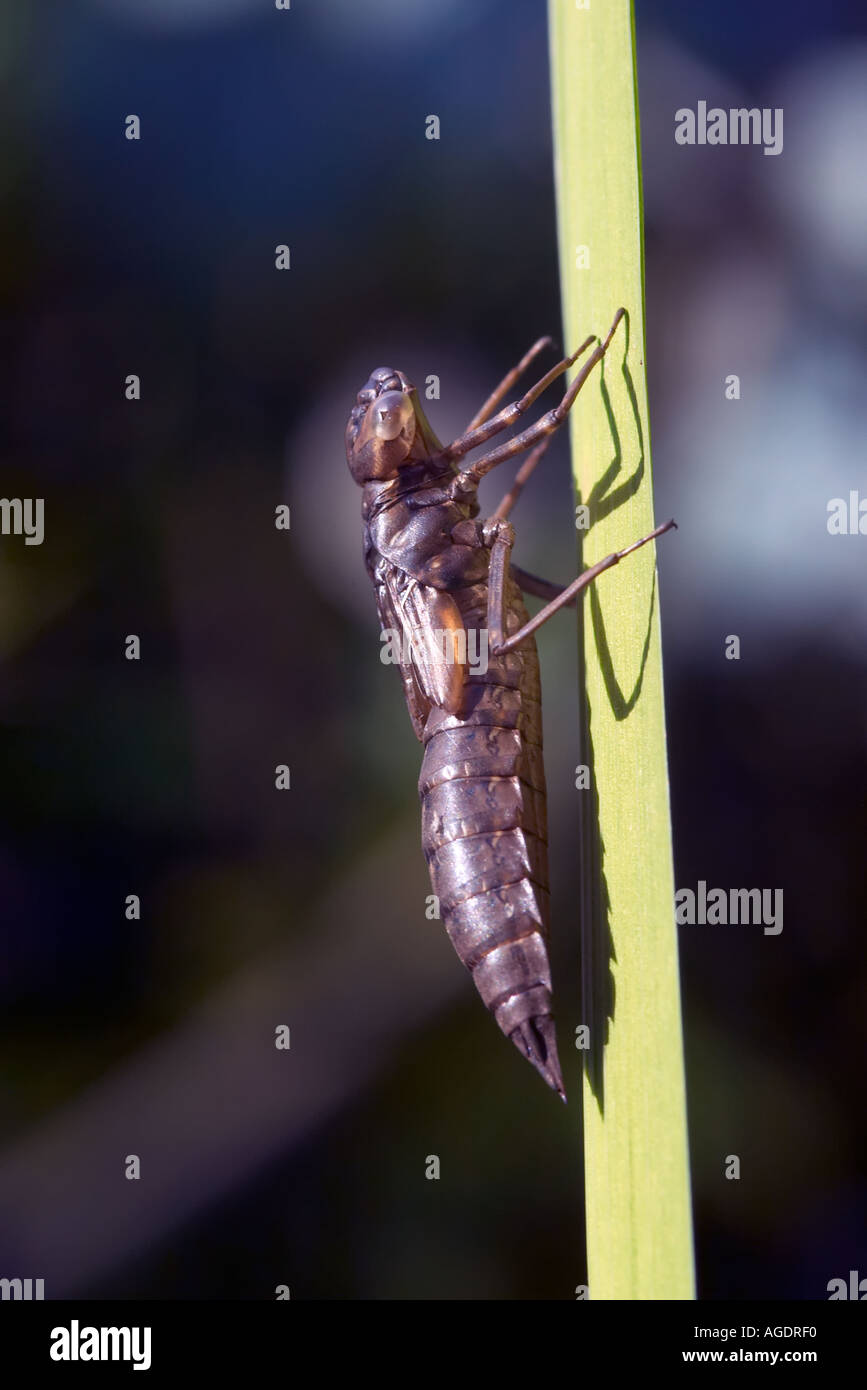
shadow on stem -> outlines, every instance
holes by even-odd
[[[586,679],[585,632],[586,614],[582,605],[579,609],[579,737],[580,761],[588,767],[591,798],[584,802],[581,821],[581,990],[583,1022],[589,1025],[589,1047],[584,1057],[589,1084],[600,1110],[604,1113],[604,1051],[615,1009],[615,983],[612,966],[616,958],[610,915],[610,897],[604,869],[605,849],[601,834],[599,790],[595,770]],[[646,469],[644,436],[634,383],[628,364],[630,325],[628,313],[624,318],[624,344],[620,366],[638,445],[638,460],[634,469],[625,479],[621,433],[605,378],[605,368],[612,355],[611,350],[600,366],[600,392],[609,426],[613,450],[611,460],[587,497],[590,526],[612,513],[640,489]],[[655,569],[639,670],[631,693],[623,690],[615,668],[600,601],[595,584],[588,588],[593,642],[611,709],[617,721],[628,718],[640,698],[650,645],[656,598],[656,574]]]

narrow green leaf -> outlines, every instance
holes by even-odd
[[[582,638],[585,695],[582,760],[591,770],[583,817],[582,987],[584,1020],[591,1030],[584,1089],[587,1228],[589,1287],[592,1299],[685,1299],[694,1297],[687,1138],[655,546],[650,544],[598,579],[584,599]],[[604,337],[620,305],[627,311],[603,363],[588,380],[570,416],[577,500],[589,508],[590,531],[578,531],[585,566],[627,545],[654,528],[653,508],[645,367],[642,212],[633,15],[630,0],[549,0],[558,226],[565,340],[573,349],[591,333]],[[677,545],[677,532],[669,532],[658,544]]]

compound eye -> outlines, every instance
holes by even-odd
[[[376,437],[385,441],[396,439],[401,433],[413,415],[413,408],[407,394],[397,391],[388,391],[379,396],[371,408],[373,413],[373,430]]]

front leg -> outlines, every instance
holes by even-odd
[[[459,459],[492,437],[513,425],[558,377],[562,376],[591,345],[594,340],[591,334],[575,352],[558,363],[528,391],[518,400],[505,407],[492,417],[484,418],[491,403],[490,398],[479,413],[483,423],[473,425],[460,436],[443,448],[438,457],[444,460],[453,461]],[[530,360],[535,353],[534,348],[525,360]],[[503,385],[508,389],[509,381],[508,377]],[[498,397],[500,388],[493,394]]]
[[[559,405],[550,410],[533,425],[519,433],[508,442],[494,449],[463,470],[468,482],[473,481],[478,484],[483,476],[493,468],[506,460],[532,448],[563,425],[578,394],[592,371],[603,359],[610,345],[618,326],[625,316],[625,310],[621,308],[617,312],[606,337],[594,350],[564,395]],[[472,447],[483,440],[474,436],[479,436],[501,417],[495,415],[494,420],[474,431]]]

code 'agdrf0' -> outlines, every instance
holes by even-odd
[[[596,345],[558,405],[533,424],[463,468],[458,461],[513,424],[597,339],[590,337],[515,402],[500,406],[522,372],[552,340],[541,338],[495,390],[461,436],[443,447],[435,436],[413,386],[402,372],[379,367],[359,392],[346,429],[347,458],[352,475],[361,488],[365,563],[374,586],[382,630],[405,634],[400,666],[410,717],[424,751],[419,787],[422,809],[422,843],[448,935],[498,1025],[565,1101],[555,1032],[548,951],[549,898],[545,783],[542,752],[541,691],[534,631],[608,567],[675,524],[671,521],[584,572],[565,589],[529,574],[510,561],[515,534],[507,518],[522,489],[594,366],[602,359],[625,313],[619,309],[605,339]],[[480,520],[476,489],[491,468],[528,450],[512,486],[490,519]],[[488,659],[484,670],[467,663],[467,633],[486,633]],[[534,618],[528,619],[523,592],[549,600]]]

